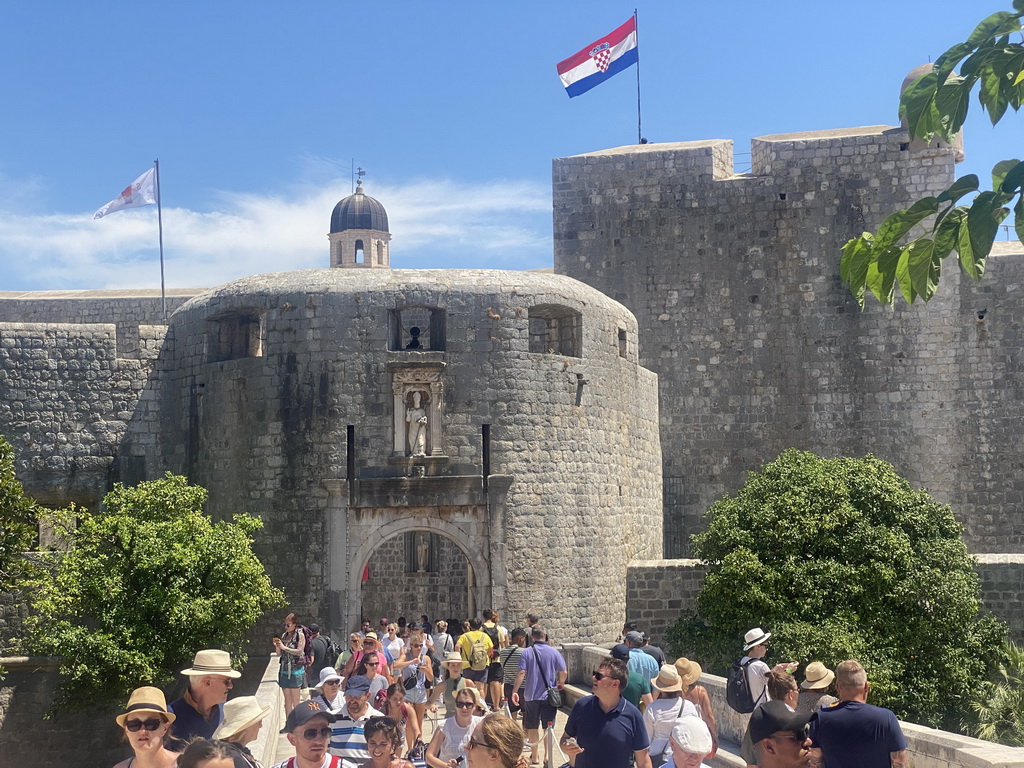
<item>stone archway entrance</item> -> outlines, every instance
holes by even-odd
[[[407,610],[407,618],[425,613],[435,618],[439,610],[428,605],[390,606],[378,615],[367,615],[363,605],[363,576],[368,562],[374,577],[373,557],[377,552],[406,567],[397,575],[405,584],[418,584],[425,600],[445,589],[465,595],[465,616],[491,606],[504,612],[507,597],[504,530],[506,494],[512,477],[491,475],[486,480],[480,476],[407,477],[325,481],[328,498],[328,615],[334,636],[343,636],[357,628],[364,614],[375,625],[381,617],[397,618],[396,610]],[[396,590],[375,582],[369,591],[367,609],[381,610],[379,599],[395,600]],[[443,552],[448,562],[440,562]]]
[[[376,626],[380,618],[386,617],[394,621],[397,616],[405,616],[411,623],[426,613],[432,620],[474,616],[479,610],[475,592],[477,581],[472,564],[457,544],[445,536],[425,530],[404,532],[387,540],[371,554],[367,566],[362,570],[360,595],[362,616],[367,617]]]

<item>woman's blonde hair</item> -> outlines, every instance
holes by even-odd
[[[397,632],[399,626],[395,623],[388,623],[385,628],[386,631],[389,632],[393,631]]]
[[[476,728],[473,735],[476,742],[496,751],[504,768],[526,768],[527,762],[523,754],[523,749],[525,741],[523,732],[517,723],[505,715],[498,713],[493,713],[486,716]]]
[[[447,621],[440,620],[435,623],[435,628],[442,632],[446,630],[448,626]]]

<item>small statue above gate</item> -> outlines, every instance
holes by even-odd
[[[432,366],[417,366],[405,368],[396,368],[392,370],[394,403],[394,442],[393,455],[417,458],[443,455],[441,428],[442,386],[441,368]]]

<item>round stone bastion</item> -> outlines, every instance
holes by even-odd
[[[344,638],[372,608],[386,602],[390,616],[446,618],[493,608],[510,629],[534,612],[557,642],[615,638],[625,615],[626,566],[631,560],[659,558],[662,551],[662,494],[657,377],[637,363],[637,322],[627,308],[573,278],[545,273],[484,270],[361,270],[315,269],[248,277],[197,295],[175,311],[157,368],[161,384],[152,406],[159,412],[161,463],[209,489],[208,510],[216,519],[247,511],[264,519],[255,545],[274,582],[285,590],[291,609]]]

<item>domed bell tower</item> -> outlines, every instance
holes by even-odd
[[[380,202],[364,193],[361,180],[358,180],[355,193],[341,200],[333,210],[329,237],[330,245],[330,266],[342,268],[390,268],[389,257],[389,242],[391,238],[388,228],[387,213]]]

